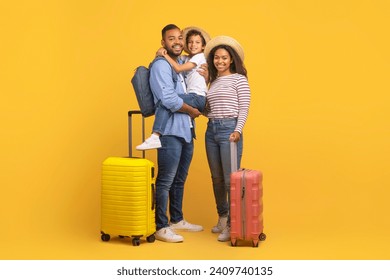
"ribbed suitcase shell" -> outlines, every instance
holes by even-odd
[[[154,234],[156,230],[155,221],[154,196],[154,186],[155,182],[154,173],[154,166],[153,162],[143,158],[108,157],[102,164],[102,179],[101,202],[101,225],[102,239],[107,242],[110,238],[109,234],[116,235],[133,237],[133,245],[139,245],[139,238],[143,236],[147,237],[148,242],[154,242]]]
[[[230,210],[231,224],[231,245],[236,246],[238,240],[251,240],[254,247],[258,247],[258,242],[264,240],[266,236],[263,232],[263,204],[262,199],[263,195],[262,180],[262,172],[255,170],[241,169],[232,173],[231,174],[230,190],[231,200]]]

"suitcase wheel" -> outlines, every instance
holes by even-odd
[[[231,246],[235,247],[237,244],[237,240],[236,239],[232,239],[231,242]]]
[[[108,234],[102,233],[101,238],[102,241],[108,242],[110,239],[110,235]]]
[[[140,244],[140,239],[136,237],[132,239],[132,242],[133,246],[139,246]]]
[[[266,234],[262,233],[259,235],[259,240],[261,241],[265,241],[266,239]]]
[[[147,242],[151,243],[155,242],[155,235],[153,234],[151,235],[146,238]]]

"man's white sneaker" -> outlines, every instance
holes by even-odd
[[[175,243],[184,241],[184,238],[180,235],[176,234],[170,227],[166,227],[159,230],[155,233],[155,237],[156,239],[161,241]]]
[[[212,233],[221,233],[226,226],[227,224],[227,217],[219,217],[217,225],[215,226],[211,229]]]
[[[154,149],[161,148],[161,143],[159,137],[154,137],[150,136],[150,137],[146,139],[143,143],[137,146],[136,147],[137,150],[143,150]]]
[[[226,226],[223,230],[221,234],[219,234],[218,239],[218,241],[224,242],[225,241],[229,241],[230,239],[230,226]]]
[[[198,225],[192,224],[188,222],[183,219],[183,220],[177,223],[170,223],[170,227],[174,230],[190,231],[194,232],[203,231],[203,227],[200,225]]]

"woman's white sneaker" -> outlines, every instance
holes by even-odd
[[[223,230],[221,234],[219,234],[218,238],[218,242],[219,241],[223,242],[228,241],[230,240],[230,226],[226,226]]]
[[[227,217],[219,217],[217,225],[215,226],[211,229],[212,233],[221,233],[226,226],[227,224]]]

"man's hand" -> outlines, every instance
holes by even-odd
[[[192,112],[189,112],[190,117],[194,119],[195,118],[199,117],[201,114],[201,112],[196,108],[194,108],[190,106],[192,108],[191,111]]]
[[[189,104],[183,103],[182,107],[178,110],[181,112],[186,113],[192,118],[196,118],[201,115],[201,112],[197,109],[188,105]]]

